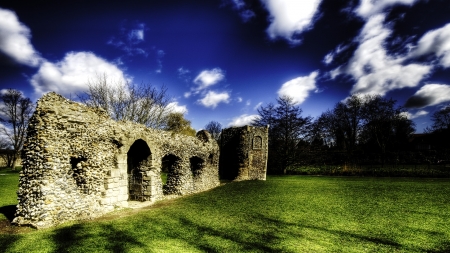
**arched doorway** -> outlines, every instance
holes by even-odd
[[[127,153],[127,169],[129,188],[128,186],[129,194],[129,200],[136,200],[143,201],[147,200],[147,195],[149,195],[147,189],[149,187],[149,183],[146,180],[144,173],[150,169],[151,165],[151,153],[150,149],[145,141],[141,139],[138,139],[131,145],[129,150]]]

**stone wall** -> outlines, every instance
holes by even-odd
[[[266,180],[268,149],[268,127],[263,127],[245,126],[243,127],[235,127],[224,129],[221,134],[221,146],[219,167],[219,171],[221,178],[238,181],[243,180]]]
[[[31,225],[38,228],[51,226],[64,221],[97,217],[118,207],[127,207],[128,200],[155,201],[161,199],[166,195],[185,195],[210,189],[219,185],[218,167],[219,149],[216,142],[207,131],[199,131],[196,138],[148,128],[142,125],[129,122],[117,122],[111,119],[106,112],[71,101],[55,93],[48,93],[39,100],[33,116],[30,122],[22,154],[23,169],[20,176],[16,217],[12,222],[21,225]],[[163,186],[160,175],[163,165],[168,172],[167,184]]]

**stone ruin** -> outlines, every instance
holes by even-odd
[[[20,174],[17,211],[13,223],[19,225],[30,225],[37,228],[49,227],[70,220],[88,219],[100,216],[117,208],[127,207],[130,200],[147,201],[152,202],[169,197],[196,193],[219,186],[219,147],[217,143],[207,131],[200,131],[193,137],[147,128],[142,125],[125,121],[118,122],[111,119],[107,112],[69,100],[51,91],[37,102],[36,110],[30,120],[26,140],[22,153],[23,168]],[[253,127],[225,129],[222,148],[232,150],[224,153],[232,162],[229,168],[236,180],[255,179],[265,180],[266,162],[261,159],[267,159],[267,130]],[[161,177],[161,171],[167,172],[167,182],[163,185]],[[239,149],[233,145],[245,145]],[[238,154],[238,158],[231,158]]]
[[[269,126],[265,127],[245,126],[241,127],[234,127],[222,130],[220,143],[221,147],[219,166],[220,178],[236,181],[245,180],[266,180],[267,163],[268,153],[268,132]]]
[[[142,125],[129,122],[117,122],[111,119],[106,112],[68,100],[55,93],[49,93],[38,101],[36,110],[30,121],[22,155],[23,169],[20,176],[16,217],[13,222],[20,225],[27,224],[37,227],[46,227],[63,221],[95,217],[113,210],[117,207],[126,207],[129,200],[152,201],[160,200],[166,195],[185,195],[210,189],[219,185],[218,167],[219,149],[216,141],[205,131],[197,132],[197,138],[147,128]],[[167,183],[163,186],[161,178],[161,170],[167,170]]]

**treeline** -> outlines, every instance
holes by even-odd
[[[261,126],[269,125],[269,148],[268,173],[275,174],[297,173],[302,174],[322,174],[345,175],[349,174],[372,175],[394,175],[396,171],[403,170],[398,176],[426,176],[425,170],[431,170],[430,165],[439,165],[439,172],[431,172],[439,175],[447,173],[450,177],[450,168],[444,167],[450,156],[450,105],[432,115],[433,125],[427,128],[427,135],[415,135],[415,124],[407,116],[405,109],[396,105],[396,100],[384,98],[378,95],[369,95],[363,96],[355,94],[335,105],[333,109],[328,110],[315,119],[309,116],[303,116],[301,108],[295,104],[291,97],[279,97],[276,104],[271,103],[258,109],[259,118],[254,121],[252,125]],[[422,171],[418,173],[407,172],[411,168]]]

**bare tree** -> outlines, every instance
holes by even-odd
[[[222,126],[219,122],[215,121],[211,121],[206,125],[205,126],[205,130],[207,130],[213,137],[216,141],[219,141],[221,132],[222,130]]]
[[[11,147],[9,139],[8,140],[5,136],[1,136],[3,137],[0,137],[0,158],[2,161],[2,166],[3,164],[7,167],[11,167],[12,165],[12,154],[14,153]]]
[[[357,146],[359,135],[362,129],[363,119],[362,110],[364,103],[364,98],[357,94],[353,94],[344,102],[340,102],[336,104],[333,110],[328,110],[325,112],[315,121],[313,129],[315,130],[315,135],[319,135],[328,144],[351,153]]]
[[[2,90],[0,97],[1,104],[0,111],[0,121],[3,124],[0,128],[1,133],[5,136],[13,150],[11,167],[14,170],[17,165],[19,155],[26,137],[26,132],[29,120],[32,114],[34,108],[33,104],[29,98],[24,97],[20,91],[12,89]]]
[[[164,85],[159,89],[149,84],[142,83],[141,85],[132,84],[127,82],[117,81],[110,81],[105,73],[88,82],[88,91],[79,97],[81,101],[90,106],[103,109],[108,112],[113,119],[118,120],[127,120],[146,125],[148,127],[160,129],[164,128],[167,122],[167,118],[172,109],[169,106],[170,99],[167,93],[167,89]]]
[[[258,108],[258,112],[260,117],[254,120],[251,124],[258,126],[265,126],[270,125],[269,132],[269,148],[268,167],[272,172],[279,173],[286,173],[287,168],[296,164],[303,145],[310,131],[312,118],[308,116],[303,118],[302,114],[302,109],[296,105],[291,97],[285,96],[277,99],[277,105],[269,104],[265,107]]]

